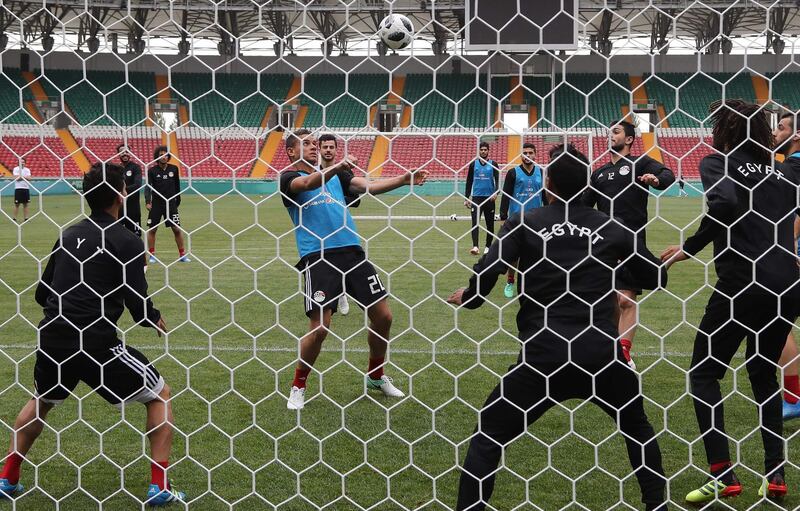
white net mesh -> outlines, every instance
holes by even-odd
[[[719,509],[796,509],[798,471],[796,347],[785,342],[788,325],[767,327],[764,317],[792,320],[793,294],[769,287],[760,271],[796,279],[795,242],[787,235],[795,210],[773,214],[782,192],[739,182],[725,193],[700,170],[703,158],[742,145],[733,133],[724,148],[712,141],[712,102],[735,98],[771,109],[764,121],[779,139],[768,142],[771,155],[792,154],[794,126],[778,114],[799,108],[794,45],[798,31],[796,2],[562,1],[533,2],[332,0],[203,3],[195,0],[180,3],[4,2],[0,7],[0,380],[3,432],[13,440],[0,480],[0,505],[17,509],[135,509],[170,498],[148,493],[147,465],[169,459],[168,475],[191,509],[401,510],[484,509],[470,500],[469,473],[484,481],[494,472],[494,446],[504,444],[491,500],[486,485],[478,495],[489,509],[639,509],[643,498],[636,475],[659,472],[646,443],[630,430],[629,406],[639,389],[663,459],[664,497],[675,507],[715,502]],[[553,145],[569,142],[587,157],[601,210],[604,199],[621,233],[645,233],[654,255],[688,240],[705,220],[722,226],[710,245],[669,270],[669,286],[644,290],[634,306],[582,322],[581,314],[542,322],[539,330],[561,332],[551,321],[567,323],[575,335],[554,334],[568,345],[602,322],[614,321],[615,337],[594,339],[606,347],[631,338],[637,381],[567,364],[561,376],[549,374],[536,354],[508,373],[520,352],[519,292],[561,271],[569,283],[560,291],[584,304],[592,300],[577,290],[587,276],[549,252],[529,268],[522,267],[534,244],[518,254],[517,288],[502,276],[482,308],[472,311],[446,303],[453,290],[466,285],[479,256],[520,202],[541,195]],[[166,421],[154,404],[112,410],[104,400],[150,400],[161,388],[142,362],[126,354],[77,367],[53,354],[52,344],[78,334],[43,332],[37,290],[57,241],[90,213],[80,180],[95,162],[119,162],[124,152],[143,174],[127,188],[139,205],[148,292],[170,330],[161,338],[123,314],[118,325],[119,340],[144,354],[167,382],[174,419],[174,444],[165,456]],[[332,163],[355,158],[353,193],[370,184],[357,205],[326,183],[324,200],[342,222],[347,201],[358,235],[345,222],[325,231],[308,210],[318,196],[302,187],[281,189],[281,176],[294,171],[301,146],[287,148],[287,135],[298,128],[335,135]],[[627,215],[632,205],[599,185],[628,174],[609,128],[623,118],[637,126],[629,154],[674,173],[676,183],[626,180],[650,200],[638,203],[641,226]],[[732,253],[768,267],[752,271],[753,289],[720,290],[738,301],[713,309],[716,263]],[[95,301],[72,308],[67,288],[51,292],[50,312],[73,327],[88,315],[108,319],[113,289],[90,289]],[[43,422],[16,412],[35,395],[33,382],[63,386],[46,404],[65,399]],[[298,255],[298,236],[301,252],[360,244],[375,272],[343,261],[341,249],[319,261]],[[415,30],[392,39],[403,20],[386,29],[389,44],[412,41],[394,52],[377,34],[388,14],[407,16]],[[762,222],[760,253],[742,252],[746,221]],[[513,436],[494,435],[464,463],[477,427],[484,435],[508,426]],[[557,283],[526,300],[558,311]],[[739,198],[734,216],[715,216],[718,196]],[[723,472],[730,461],[743,491],[726,471],[718,486],[703,486],[710,469]],[[296,373],[299,358],[316,357],[314,338],[322,347],[306,380]],[[703,410],[705,404],[721,409],[712,385],[721,381],[725,422]],[[337,303],[330,326],[314,324],[315,310]],[[645,505],[656,508],[660,484],[644,480]],[[72,267],[76,284],[86,284],[94,259]],[[548,227],[531,240],[582,234],[564,224],[560,235]],[[366,372],[381,366],[394,382],[365,382]],[[428,171],[425,185],[398,186],[419,170]],[[180,205],[161,184],[180,177]],[[770,255],[780,247],[791,264],[777,271]],[[91,390],[91,376],[127,359],[127,369],[106,372]],[[346,286],[351,312],[343,316],[336,290]],[[158,146],[164,146],[174,166],[157,169]],[[758,110],[744,137],[759,144]],[[308,381],[301,412],[297,395],[289,391],[298,381]],[[535,149],[532,166],[522,165],[526,143]],[[118,386],[139,376],[138,388],[126,394]],[[781,433],[775,423],[781,399],[786,422]],[[783,496],[777,469],[782,466],[790,494]],[[514,391],[509,374],[522,377],[524,392]],[[495,409],[486,397],[502,381]],[[702,316],[716,311],[718,323],[701,325]],[[535,424],[544,401],[555,404]],[[521,188],[502,189],[510,175]],[[16,455],[23,454],[17,489]],[[736,349],[747,335],[749,351]]]

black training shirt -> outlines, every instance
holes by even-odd
[[[147,296],[147,284],[144,272],[144,246],[142,240],[106,213],[93,213],[90,218],[81,221],[64,230],[56,242],[35,294],[35,299],[44,308],[44,318],[39,325],[42,332],[42,343],[52,343],[60,347],[79,348],[79,335],[75,328],[83,329],[83,348],[100,348],[117,344],[116,324],[127,306],[134,321],[145,326],[153,326],[162,317]]]
[[[498,239],[474,267],[475,272],[463,297],[465,308],[477,308],[491,291],[499,276],[505,273],[509,265],[518,259],[520,308],[516,318],[520,339],[524,344],[525,362],[542,367],[557,367],[570,360],[584,367],[601,367],[611,361],[617,350],[618,326],[613,318],[616,299],[614,276],[623,263],[648,289],[666,285],[666,273],[660,263],[644,246],[641,239],[611,220],[606,214],[586,206],[577,201],[568,207],[561,201],[527,212],[522,220],[515,215],[506,222],[498,235]]]
[[[607,214],[644,238],[646,225],[648,220],[648,205],[649,191],[647,186],[638,179],[645,174],[654,174],[659,180],[658,190],[666,190],[675,180],[673,172],[658,161],[645,155],[638,158],[631,156],[621,158],[615,163],[609,162],[591,174],[589,188],[583,193],[583,203],[592,208],[596,204],[598,209]]]
[[[784,172],[784,166],[773,167],[769,158],[759,157],[745,149],[733,151],[727,158],[718,154],[709,155],[701,161],[700,172],[707,203],[707,210],[696,233],[684,242],[683,251],[690,255],[695,255],[712,242],[714,247],[714,262],[718,280],[716,289],[728,294],[743,290],[755,281],[759,285],[749,289],[756,292],[769,290],[776,293],[781,293],[797,282],[799,274],[795,254],[793,224],[797,207],[797,182],[793,172]]]
[[[123,166],[123,173],[125,178],[126,190],[128,196],[136,195],[138,198],[142,183],[142,171],[140,166],[132,161],[127,161],[129,162]]]
[[[175,165],[168,164],[163,168],[157,164],[148,169],[148,185],[145,189],[145,202],[148,203],[162,201],[174,201],[176,207],[180,205],[180,191],[181,189],[179,171]]]

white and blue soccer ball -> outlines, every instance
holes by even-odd
[[[401,14],[390,14],[381,21],[378,35],[386,46],[391,49],[396,50],[403,49],[410,45],[413,39],[414,29],[412,22],[409,18]]]

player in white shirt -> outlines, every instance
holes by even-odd
[[[31,177],[31,170],[26,166],[26,162],[25,158],[21,158],[18,166],[14,168],[12,172],[15,180],[14,211],[13,217],[15,222],[18,222],[17,217],[20,204],[23,206],[23,215],[24,221],[28,221],[28,210],[30,199],[30,185],[29,180]]]

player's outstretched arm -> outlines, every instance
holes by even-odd
[[[407,185],[421,186],[425,183],[429,174],[428,170],[418,170],[411,172],[411,171],[399,176],[372,181],[367,178],[355,177],[351,178],[349,189],[351,193],[358,194],[368,193],[372,195],[376,195],[388,192]]]
[[[357,165],[358,161],[355,157],[348,155],[345,159],[334,165],[306,175],[297,177],[292,179],[289,185],[289,193],[295,194],[321,187],[326,182],[343,172],[349,171]]]
[[[498,240],[493,243],[489,250],[473,267],[473,274],[469,281],[469,287],[458,289],[447,299],[448,303],[470,309],[474,309],[480,307],[492,290],[499,276],[506,273],[509,265],[518,260],[522,249],[525,233],[525,228],[520,227],[521,219],[516,216],[505,223],[498,234]]]
[[[735,184],[726,174],[726,164],[724,158],[718,155],[710,155],[703,159],[700,166],[701,179],[703,184],[707,203],[707,212],[703,217],[696,233],[687,239],[682,246],[678,245],[670,246],[661,254],[661,258],[668,268],[676,262],[685,260],[699,252],[717,237],[724,234],[727,228],[735,218],[738,206]]]

